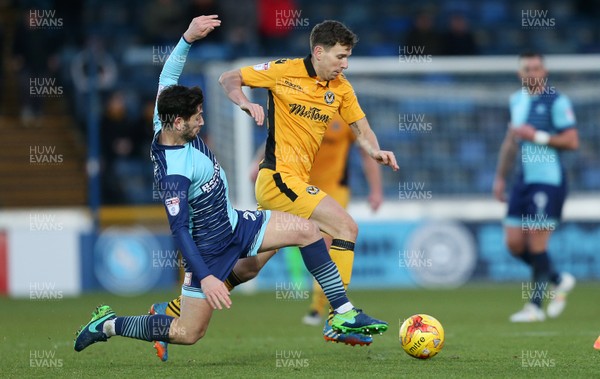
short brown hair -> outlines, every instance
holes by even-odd
[[[188,87],[180,85],[170,85],[162,90],[157,99],[157,109],[158,117],[161,122],[163,128],[167,129],[173,126],[173,122],[176,117],[182,117],[184,121],[189,121],[191,116],[198,112],[199,107],[203,102],[203,93],[200,87]]]
[[[338,43],[343,46],[353,48],[358,41],[358,37],[348,28],[341,22],[333,20],[326,20],[314,26],[310,35],[310,45],[311,51],[317,45],[322,45],[326,50],[334,46]]]
[[[543,61],[544,59],[543,55],[541,53],[534,51],[525,51],[527,52],[523,52],[519,55],[519,59],[534,58],[538,58]]]

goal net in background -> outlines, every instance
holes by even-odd
[[[480,209],[482,218],[496,217],[500,208],[490,197],[498,151],[509,122],[508,97],[521,87],[516,73],[517,61],[514,57],[447,58],[414,59],[402,56],[398,59],[386,58],[351,58],[346,75],[354,87],[360,102],[383,148],[394,151],[401,168],[399,174],[384,168],[383,173],[386,208],[395,210],[398,203],[404,207],[397,214],[406,216],[407,209],[412,209],[415,200],[423,205],[451,201],[458,217],[465,216],[464,207],[468,202],[479,201],[489,202],[489,209]],[[562,157],[568,172],[571,194],[580,195],[592,194],[600,188],[600,74],[599,70],[600,56],[550,56],[546,59],[549,72],[548,86],[568,96],[574,104],[581,144],[579,152],[565,152]],[[222,63],[210,65],[207,71],[207,123],[211,140],[218,157],[229,174],[231,193],[237,205],[254,207],[253,185],[249,179],[248,168],[253,152],[264,140],[267,131],[256,126],[251,118],[232,106],[215,80],[226,69],[261,63],[269,59],[257,58],[238,61],[228,65]],[[360,166],[360,159],[354,154],[350,162],[350,181],[355,205],[369,194]],[[266,90],[247,91],[252,101],[266,105]]]
[[[434,58],[425,62],[386,58],[352,58],[346,74],[353,86],[382,147],[395,152],[400,166],[399,173],[383,168],[385,202],[377,213],[371,212],[366,201],[368,191],[358,154],[350,154],[350,182],[353,198],[348,210],[359,224],[353,279],[353,288],[394,288],[410,286],[456,287],[470,280],[499,281],[527,280],[529,272],[506,251],[501,221],[506,211],[506,205],[493,199],[491,190],[499,148],[505,135],[509,119],[508,101],[511,94],[520,89],[516,57]],[[547,86],[569,96],[574,106],[581,143],[578,152],[564,152],[563,159],[569,178],[570,194],[563,213],[565,221],[551,239],[549,248],[558,267],[584,279],[600,279],[600,260],[596,256],[597,241],[600,236],[600,80],[600,56],[551,56],[546,59],[550,74]],[[253,152],[266,138],[266,129],[255,126],[253,120],[229,102],[217,82],[218,75],[228,69],[261,63],[269,59],[258,58],[211,66],[207,72],[207,126],[215,152],[227,171],[235,206],[255,208],[253,185],[249,179],[249,166]],[[277,254],[252,285],[266,290],[275,282],[287,282],[290,269],[283,255]],[[266,90],[247,91],[252,101],[266,105]]]

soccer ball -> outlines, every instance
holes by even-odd
[[[403,323],[400,328],[399,336],[402,347],[407,354],[413,357],[421,359],[428,359],[440,352],[444,345],[444,331],[440,322],[433,317],[425,314],[416,314],[406,319]]]

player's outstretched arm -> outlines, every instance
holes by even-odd
[[[160,188],[171,188],[182,189],[175,191],[161,191],[160,196],[163,200],[170,226],[171,231],[176,243],[192,272],[200,281],[202,290],[213,309],[222,309],[222,305],[228,308],[231,306],[231,301],[229,296],[229,292],[223,282],[214,276],[206,264],[195,243],[189,230],[189,217],[188,192],[191,182],[187,177],[180,175],[168,175],[162,179]]]
[[[514,130],[509,123],[507,132],[500,148],[496,173],[493,186],[493,194],[496,199],[502,202],[506,202],[505,191],[506,186],[505,179],[513,165],[518,146],[515,140]]]
[[[177,84],[186,61],[190,46],[194,42],[203,38],[221,24],[217,15],[210,15],[208,16],[201,16],[194,18],[178,43],[165,62],[159,78],[159,90],[169,85]]]
[[[363,171],[368,184],[370,192],[369,191],[368,201],[371,208],[374,212],[378,210],[383,200],[383,195],[381,173],[380,165],[368,156],[365,150],[361,149],[360,150],[363,166]]]
[[[543,145],[547,145],[554,148],[564,150],[576,150],[579,145],[578,131],[573,127],[562,131],[554,135],[550,135],[548,132],[541,131],[530,125],[526,124],[514,130],[515,135],[521,139]]]
[[[159,78],[159,84],[158,88],[157,99],[163,89],[171,85],[176,85],[184,67],[191,44],[196,41],[203,38],[220,25],[221,21],[219,20],[217,15],[211,15],[209,16],[201,16],[194,18],[178,43],[170,54],[162,68]],[[161,127],[161,123],[158,117],[157,107],[155,105],[153,124],[156,133]]]
[[[220,76],[219,81],[220,84],[223,88],[229,99],[255,120],[258,125],[262,125],[264,121],[264,111],[263,107],[255,103],[251,103],[242,90],[243,80],[240,70],[232,70],[224,73]]]
[[[194,18],[191,22],[183,36],[185,40],[191,43],[204,38],[217,27],[221,25],[221,20],[218,19],[218,15],[202,15]]]
[[[396,172],[399,168],[394,153],[390,151],[384,151],[380,150],[377,138],[371,128],[365,116],[364,117],[350,124],[350,126],[357,139],[357,142],[368,155],[380,164],[389,166]]]

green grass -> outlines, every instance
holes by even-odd
[[[73,352],[72,342],[75,330],[83,323],[87,322],[94,307],[105,301],[120,315],[144,314],[151,302],[170,299],[176,290],[130,298],[124,298],[106,294],[87,295],[76,299],[41,301],[0,299],[0,377],[116,377],[120,378],[229,377],[328,377],[499,378],[561,377],[578,378],[598,377],[600,363],[600,353],[591,347],[600,332],[600,318],[599,285],[595,283],[580,284],[569,299],[569,305],[561,318],[541,323],[524,325],[508,323],[508,315],[521,306],[519,284],[503,285],[473,285],[457,290],[353,291],[352,300],[369,313],[390,322],[391,329],[382,336],[374,336],[375,342],[369,347],[352,347],[324,342],[319,328],[303,326],[299,321],[307,305],[306,301],[277,301],[273,292],[254,295],[233,294],[233,309],[216,312],[206,336],[194,346],[170,346],[170,362],[162,363],[156,357],[150,343],[116,337],[105,343],[97,344],[80,353]],[[446,344],[439,356],[423,361],[411,358],[404,353],[398,342],[399,319],[415,313],[429,313],[441,321],[446,331]],[[300,355],[298,367],[277,367],[276,353]],[[63,367],[31,367],[30,355],[40,353],[54,355],[46,363]],[[546,354],[545,360],[537,359],[535,363],[552,367],[523,367],[522,356],[524,354]]]

